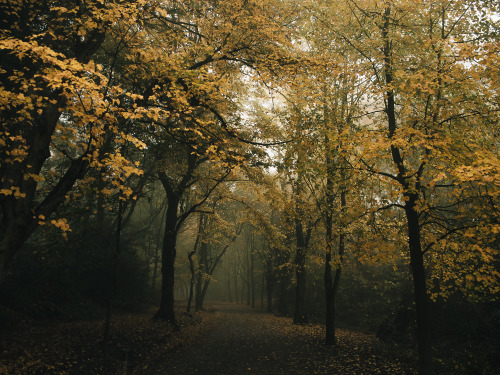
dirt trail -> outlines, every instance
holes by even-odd
[[[394,360],[390,361],[377,350],[377,354],[372,348],[377,345],[376,340],[371,336],[345,331],[339,331],[339,344],[337,349],[322,345],[323,330],[322,326],[293,326],[289,318],[281,318],[239,305],[225,304],[218,304],[214,306],[220,316],[220,323],[214,330],[200,340],[174,352],[161,363],[147,370],[142,374],[153,374],[176,375],[184,374],[221,375],[262,374],[344,374],[411,374],[410,370],[405,370],[401,364]]]

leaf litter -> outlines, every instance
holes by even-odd
[[[324,345],[324,325],[293,325],[290,318],[280,317],[241,305],[220,304],[215,306],[218,311],[206,311],[193,314],[177,313],[180,331],[165,322],[151,320],[154,311],[138,314],[125,314],[114,317],[112,325],[112,336],[106,348],[102,343],[103,321],[40,324],[30,323],[17,331],[0,338],[0,374],[18,375],[81,374],[162,374],[166,375],[189,374],[217,375],[250,374],[357,374],[414,374],[413,365],[397,359],[375,336],[348,330],[337,330],[338,344],[334,347]]]

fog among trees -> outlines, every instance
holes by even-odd
[[[146,1],[91,0],[39,1],[0,1],[0,351],[0,371],[13,374],[114,373],[185,373],[175,368],[199,363],[199,374],[239,373],[238,366],[256,374],[279,374],[265,360],[290,373],[494,374],[498,372],[500,271],[499,4],[493,1],[319,0]],[[248,345],[250,364],[235,354],[222,367],[209,370],[199,357],[224,344],[228,349]],[[89,333],[89,338],[62,346],[63,329]],[[43,356],[37,348],[52,334],[55,340]],[[258,331],[269,335],[267,350],[260,344]],[[88,355],[80,346],[96,340]],[[283,358],[296,350],[295,360]]]

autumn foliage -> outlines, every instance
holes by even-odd
[[[305,325],[316,314],[326,319],[325,344],[336,346],[337,319],[350,291],[373,270],[387,290],[400,290],[406,281],[412,285],[399,298],[384,297],[392,307],[391,320],[402,311],[415,310],[406,327],[413,327],[421,374],[433,373],[434,310],[458,302],[493,316],[500,293],[499,244],[500,223],[499,92],[499,5],[492,1],[318,0],[124,1],[120,0],[0,1],[0,284],[8,289],[23,279],[23,270],[35,269],[49,283],[81,277],[90,286],[92,278],[109,281],[108,319],[112,311],[118,274],[126,269],[152,291],[147,296],[161,301],[155,317],[178,327],[173,301],[188,287],[197,291],[197,310],[210,289],[239,299],[255,306],[258,293],[269,310],[294,315],[294,324]],[[73,287],[80,294],[103,304],[105,293]]]

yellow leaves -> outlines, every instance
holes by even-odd
[[[12,193],[14,192],[10,189],[1,189],[0,192],[0,194],[6,195],[6,196],[14,194]]]
[[[463,237],[456,237],[439,243],[433,253],[428,255],[429,266],[432,274],[429,286],[434,300],[438,298],[446,298],[454,291],[459,290],[473,300],[479,300],[493,296],[500,292],[500,275],[496,269],[495,262],[499,255],[498,249],[491,247],[483,236],[489,233],[489,228],[476,227],[465,230]],[[435,285],[439,285],[438,290]]]
[[[44,176],[37,174],[28,173],[24,175],[24,179],[27,180],[31,179],[36,182],[40,182],[45,180]]]
[[[37,216],[39,217],[34,217],[34,218],[38,219],[38,225],[42,225],[40,226],[46,225],[45,218],[45,216],[41,214],[39,215]]]
[[[55,219],[49,220],[51,221],[47,221],[45,216],[43,214],[39,214],[38,216],[33,218],[38,219],[38,225],[43,226],[49,224],[56,228],[60,229],[63,233],[63,237],[67,240],[67,232],[71,232],[71,230],[69,224],[65,218]]]
[[[455,168],[452,172],[454,177],[463,182],[475,182],[484,185],[486,184],[496,186],[496,190],[500,188],[500,158],[487,150],[482,150],[476,152],[473,156],[472,164],[468,165],[462,165]]]
[[[108,196],[112,195],[115,191],[111,189],[107,188],[103,188],[102,190],[101,188],[101,193]]]
[[[60,229],[64,232],[66,232],[71,231],[71,230],[68,223],[67,224],[67,220],[62,218],[63,219],[54,220],[56,219],[51,220],[50,223],[54,226]]]
[[[12,196],[18,199],[20,198],[24,198],[26,197],[26,193],[23,193],[21,192],[19,187],[11,186],[13,187],[8,188],[4,188],[0,190],[0,194],[3,195],[8,196]]]
[[[144,149],[146,148],[146,144],[137,138],[133,136],[130,134],[126,134],[122,133],[121,135],[122,139],[126,140],[134,144],[134,146],[138,148],[139,149]]]
[[[163,8],[160,7],[156,8],[156,13],[160,16],[166,18],[168,17],[168,12]]]

